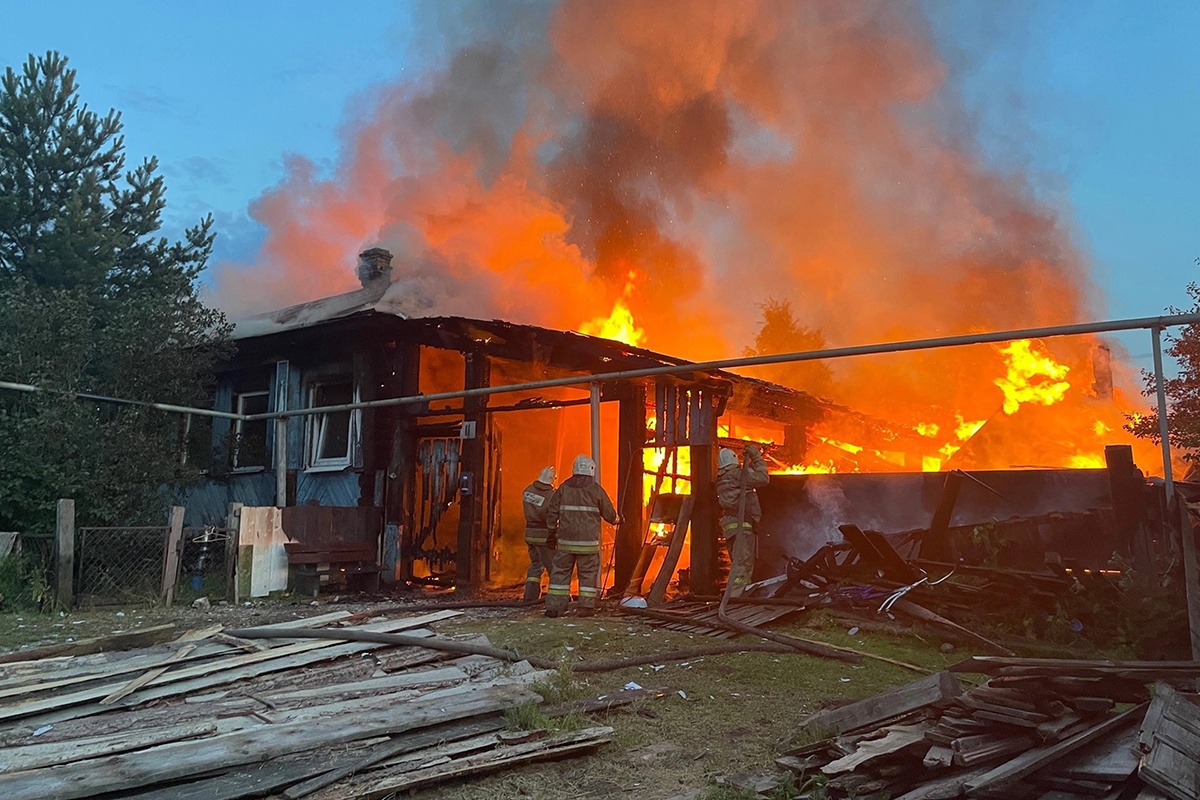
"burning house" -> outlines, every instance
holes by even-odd
[[[694,495],[687,552],[694,586],[715,588],[718,540],[711,498],[716,448],[748,439],[770,441],[769,455],[782,467],[802,462],[813,426],[833,414],[849,412],[797,390],[720,371],[644,379],[586,382],[587,376],[687,362],[607,338],[500,321],[450,317],[406,317],[385,303],[391,253],[377,248],[360,254],[361,289],[241,320],[236,327],[237,354],[220,376],[215,408],[247,415],[330,407],[329,411],[270,420],[214,420],[209,480],[192,494],[186,507],[193,524],[212,523],[224,517],[228,503],[282,507],[282,530],[287,539],[326,553],[366,552],[379,562],[384,581],[472,584],[516,580],[526,566],[520,493],[543,466],[554,465],[563,476],[576,452],[595,452],[601,481],[619,505],[624,521],[611,541],[612,585],[625,586],[638,564],[644,539],[673,526],[680,506],[665,496]],[[360,402],[516,384],[581,375],[581,386],[382,407],[353,407]]]

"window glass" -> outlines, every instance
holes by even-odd
[[[309,466],[324,466],[349,465],[353,438],[354,412],[347,410],[312,415],[309,431]],[[309,395],[310,407],[319,407],[349,404],[355,402],[355,394],[352,380],[345,380],[311,385]]]

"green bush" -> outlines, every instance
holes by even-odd
[[[0,611],[31,610],[40,610],[48,607],[53,600],[46,565],[29,552],[17,552],[0,561]]]

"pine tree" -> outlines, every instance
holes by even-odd
[[[31,384],[64,392],[83,392],[188,405],[205,405],[217,361],[229,352],[229,328],[222,314],[202,303],[197,285],[214,243],[211,216],[186,231],[179,242],[160,235],[166,190],[154,158],[126,170],[121,118],[115,110],[101,116],[83,104],[68,60],[52,51],[41,57],[30,56],[20,72],[7,68],[0,83],[0,380]],[[141,407],[81,402],[62,394],[23,394],[0,391],[0,530],[39,530],[53,525],[53,503],[59,497],[74,497],[81,520],[96,523],[157,522],[174,494],[199,474],[185,462],[181,418]]]
[[[790,302],[771,299],[762,304],[763,323],[756,335],[754,346],[745,350],[745,355],[762,355],[819,350],[825,348],[825,340],[819,330],[804,327],[796,320]],[[764,376],[775,382],[821,397],[827,397],[832,390],[833,378],[831,369],[824,363],[817,360],[776,365],[764,370]]]

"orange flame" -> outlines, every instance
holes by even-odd
[[[1047,353],[1034,351],[1031,340],[1019,340],[1000,350],[1007,358],[1007,375],[994,381],[1004,394],[1003,411],[1011,416],[1025,403],[1033,403],[1048,406],[1060,402],[1071,387],[1065,378],[1070,368],[1057,362]]]
[[[632,294],[637,273],[631,270],[628,274],[628,279],[621,294],[614,303],[613,309],[607,317],[597,317],[580,325],[579,332],[624,343],[633,346],[641,346],[646,337],[644,330],[635,323],[633,315],[626,301]]]

